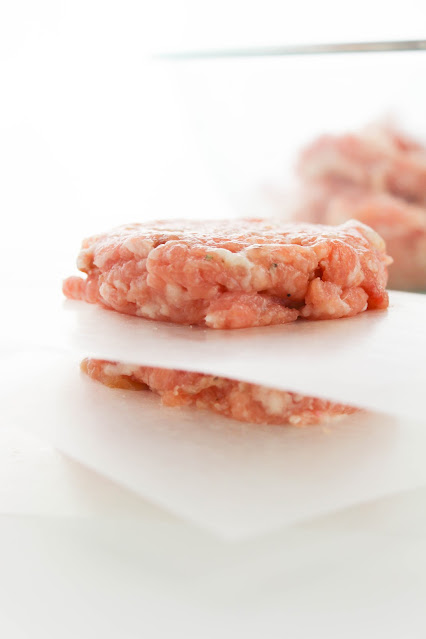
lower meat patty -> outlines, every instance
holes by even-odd
[[[206,409],[243,422],[262,424],[288,424],[300,426],[317,424],[356,412],[358,409],[318,398],[308,397],[292,392],[276,390],[262,386],[209,375],[182,371],[122,364],[103,360],[85,359],[81,365],[82,370],[92,378],[110,387],[136,390],[149,389],[159,394],[165,406],[194,406],[200,409]]]
[[[222,329],[282,324],[294,321],[299,317],[310,319],[327,319],[353,316],[367,309],[384,309],[389,305],[385,288],[387,280],[387,266],[391,261],[385,251],[385,244],[379,235],[360,222],[351,221],[336,227],[309,224],[285,223],[279,220],[240,219],[232,221],[193,222],[180,220],[122,226],[108,233],[92,236],[84,241],[77,262],[78,268],[87,275],[86,279],[71,276],[64,282],[63,291],[68,298],[97,303],[120,312],[157,320]]]

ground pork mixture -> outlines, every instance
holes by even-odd
[[[288,424],[299,426],[318,424],[326,421],[357,412],[355,408],[316,398],[303,396],[296,393],[271,389],[262,386],[209,375],[182,371],[122,364],[103,360],[84,359],[80,368],[92,378],[110,387],[132,390],[148,389],[159,394],[164,405],[169,406],[194,406],[200,409],[206,409],[243,422],[262,424]]]
[[[279,220],[240,219],[232,221],[195,222],[191,221],[168,221],[122,226],[108,233],[92,236],[84,241],[78,259],[78,268],[86,274],[87,278],[71,277],[64,281],[63,290],[68,298],[99,304],[117,311],[156,320],[223,329],[282,324],[294,321],[299,317],[309,319],[328,319],[353,316],[367,309],[384,309],[389,305],[386,290],[388,257],[382,237],[358,221],[351,221],[336,227],[307,224],[285,223]]]

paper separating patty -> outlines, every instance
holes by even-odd
[[[418,486],[426,482],[426,467],[424,460],[426,433],[423,421],[417,423],[408,418],[398,419],[365,413],[351,416],[326,427],[302,428],[250,425],[225,419],[207,412],[163,407],[153,393],[109,389],[80,374],[76,357],[38,351],[11,358],[1,363],[2,380],[0,396],[4,418],[10,423],[46,438],[64,453],[158,505],[218,535],[235,539],[266,533],[277,528],[356,504]]]
[[[371,311],[346,319],[315,322],[299,321],[289,325],[248,329],[237,331],[221,331],[153,322],[108,311],[97,306],[68,301],[54,315],[55,326],[44,341],[57,344],[83,357],[112,360],[126,363],[204,373],[321,398],[367,409],[419,419],[424,418],[424,390],[426,386],[426,296],[391,291],[389,311]]]

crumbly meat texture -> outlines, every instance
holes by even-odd
[[[156,320],[224,329],[289,323],[300,317],[311,319],[329,319],[355,315],[367,309],[384,309],[389,305],[386,290],[388,257],[385,251],[385,244],[378,234],[359,222],[351,221],[337,227],[302,224],[286,224],[279,220],[240,219],[233,221],[214,221],[208,222],[170,221],[122,226],[109,233],[93,236],[84,241],[78,260],[78,268],[88,275],[86,279],[71,277],[64,281],[63,291],[67,297],[100,304],[117,311]]]
[[[393,258],[393,263],[389,269],[389,286],[396,289],[407,290],[426,290],[426,210],[421,206],[408,203],[401,199],[384,193],[375,193],[355,188],[336,189],[334,184],[325,183],[305,186],[297,212],[297,218],[314,222],[320,221],[327,224],[340,224],[346,220],[355,218],[375,229],[385,239],[387,251]]]
[[[410,202],[426,205],[426,148],[393,128],[385,126],[370,126],[360,133],[337,136],[327,135],[321,136],[302,152],[298,165],[299,173],[304,181],[329,180],[334,181],[336,187],[351,184],[376,192],[385,192]]]
[[[302,178],[299,204],[296,208],[295,219],[324,224],[340,224],[349,219],[356,219],[370,226],[383,237],[386,243],[387,251],[393,258],[393,263],[389,270],[389,287],[406,290],[426,290],[426,148],[391,128],[383,126],[374,126],[357,135],[327,136],[321,137],[302,153],[299,162],[299,172]]]
[[[173,407],[184,406],[194,406],[200,409],[206,409],[243,422],[262,424],[287,424],[302,426],[317,424],[356,412],[358,409],[321,399],[303,396],[295,393],[271,389],[261,386],[203,374],[157,368],[134,366],[94,359],[84,359],[80,368],[92,378],[110,387],[135,390],[149,389],[159,394],[164,405]]]

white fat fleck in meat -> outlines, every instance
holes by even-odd
[[[215,328],[222,328],[224,321],[223,312],[217,312],[215,313],[211,312],[207,314],[205,318],[205,322],[208,327]]]
[[[107,363],[104,368],[105,373],[110,376],[132,376],[138,368],[138,366],[120,363]]]
[[[88,271],[92,265],[93,255],[92,250],[83,249],[80,252],[77,259],[77,268],[84,272]]]
[[[154,303],[146,303],[136,309],[136,315],[143,317],[147,317],[151,319],[156,319],[158,314],[158,305]]]
[[[187,300],[188,296],[184,288],[178,284],[172,283],[168,283],[165,288],[165,292],[166,296],[168,302],[175,306],[179,306],[179,305]]]
[[[95,253],[94,262],[95,266],[99,268],[100,269],[102,269],[111,257],[113,255],[113,251],[114,250],[110,249],[108,250],[104,250],[97,253]]]
[[[143,240],[140,238],[130,236],[123,244],[123,248],[124,247],[135,255],[139,258],[146,258],[153,246],[152,242],[148,240]]]
[[[280,415],[284,413],[288,407],[289,403],[291,400],[290,395],[281,391],[273,390],[260,386],[254,387],[253,395],[254,399],[260,402],[267,413],[271,415]]]
[[[104,282],[100,284],[99,291],[100,295],[102,299],[107,300],[112,296],[114,295],[114,288],[108,283]]]
[[[350,311],[350,306],[340,298],[337,297],[326,301],[322,304],[322,311],[330,316],[332,316],[338,313],[343,316],[346,313]]]
[[[351,273],[348,274],[347,279],[346,286],[359,286],[359,284],[363,281],[364,277],[359,259],[357,259],[356,264],[351,272]]]
[[[321,302],[320,306],[316,305],[307,305],[301,309],[301,316],[306,318],[318,316],[318,310],[323,316],[334,317],[332,316],[342,317],[350,312],[350,306],[338,296],[335,295],[329,299],[324,298]]]
[[[115,280],[114,278],[113,284],[115,287],[115,288],[124,292],[127,292],[128,288],[121,280],[116,278]]]
[[[161,315],[166,316],[168,316],[170,311],[170,309],[168,305],[164,303],[161,303],[160,307],[159,311],[160,310]]]
[[[253,263],[241,252],[234,253],[226,249],[219,248],[214,250],[214,254],[219,256],[224,260],[225,265],[233,269],[238,268],[246,270],[246,276],[242,278],[240,275],[238,279],[239,287],[245,290],[249,288],[251,280],[252,269],[254,268]]]
[[[368,260],[367,265],[368,263],[368,268],[373,272],[377,272],[378,268],[376,264],[371,260]]]

